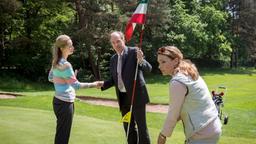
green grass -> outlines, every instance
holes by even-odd
[[[49,111],[30,109],[7,107],[1,107],[0,108],[1,112],[0,113],[0,135],[1,143],[8,144],[17,144],[21,143],[28,144],[38,144],[53,143],[55,127],[55,118],[53,112]],[[96,143],[101,144],[105,143],[108,144],[118,143],[122,143],[123,132],[121,126],[117,123],[109,121],[106,121],[86,116],[75,115],[74,120],[74,124],[72,130],[71,136],[70,143],[77,144],[88,143],[92,144]]]
[[[14,99],[0,100],[0,135],[1,143],[8,144],[13,144],[17,143],[21,144],[38,143],[52,143],[54,135],[55,125],[55,118],[52,109],[52,97],[54,93],[51,85],[43,84],[7,77],[0,77],[0,81],[5,82],[0,84],[0,91],[16,92],[25,95]],[[255,138],[256,132],[256,75],[256,71],[251,69],[241,70],[216,70],[204,69],[201,73],[211,91],[219,85],[224,85],[228,88],[224,98],[225,105],[223,110],[229,115],[229,124],[223,126],[223,132],[220,143],[223,144],[248,144],[256,144]],[[99,144],[104,143],[124,143],[124,135],[121,124],[119,122],[120,116],[119,109],[101,106],[96,106],[81,102],[76,99],[75,106],[75,116],[70,143],[95,143]],[[169,99],[168,92],[168,83],[171,77],[165,77],[157,75],[151,75],[147,80],[151,102],[156,103],[168,103]],[[163,124],[166,114],[152,113],[147,113],[147,120],[152,143],[156,143],[156,138]],[[78,95],[85,95],[109,98],[115,98],[114,88],[103,92],[96,89],[84,89],[77,92]],[[183,144],[184,137],[183,130],[180,122],[176,127],[172,137],[167,142],[172,143]]]
[[[55,119],[52,111],[25,108],[13,107],[0,106],[0,135],[1,143],[8,144],[32,144],[36,143],[39,144],[52,143],[54,138],[55,124]],[[77,114],[74,116],[74,120],[70,140],[70,144],[81,144],[85,143],[92,144],[119,144],[124,143],[125,136],[121,124],[115,121],[102,120],[97,118]],[[220,143],[227,144],[231,143],[236,144],[245,144],[249,143],[252,144],[256,141],[252,138],[237,137],[227,136],[222,136]],[[184,135],[182,131],[176,129],[171,139],[168,139],[168,144],[183,144]],[[152,142],[155,143],[159,129],[150,127],[149,130]]]

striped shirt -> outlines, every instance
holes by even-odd
[[[71,64],[66,60],[62,58],[59,62],[58,67],[59,68],[51,68],[51,69],[48,76],[48,80],[54,83],[55,93],[55,97],[61,100],[68,102],[74,102],[75,96],[76,96],[75,91],[77,89],[79,89],[81,84],[80,83],[76,78],[74,71]]]

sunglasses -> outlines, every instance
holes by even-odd
[[[167,49],[163,47],[161,48],[159,48],[157,53],[160,55],[164,55],[172,59],[174,59],[173,55],[174,57],[173,51]]]

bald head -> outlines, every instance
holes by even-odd
[[[110,39],[111,41],[111,37],[119,37],[123,40],[125,41],[124,34],[120,31],[115,31],[110,34]]]
[[[125,47],[125,43],[124,34],[122,32],[118,31],[115,31],[111,33],[110,36],[110,41],[113,48],[115,50],[117,54],[121,54],[123,50]]]

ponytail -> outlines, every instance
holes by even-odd
[[[70,37],[66,35],[62,35],[58,36],[52,48],[52,67],[55,68],[56,68],[56,67],[58,64],[62,56],[61,48],[63,48],[68,45],[68,41],[70,40]]]

